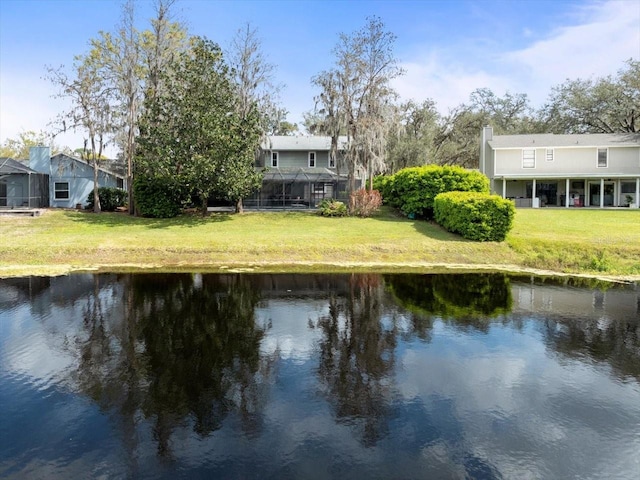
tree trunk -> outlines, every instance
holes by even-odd
[[[241,197],[236,203],[235,209],[235,213],[243,214],[242,213],[244,212],[243,205],[243,201]]]
[[[130,215],[136,215],[136,212],[134,204],[133,191],[132,182],[133,184],[133,177],[130,175],[127,176],[128,202],[128,210]]]
[[[101,213],[101,208],[99,196],[98,170],[98,166],[96,158],[94,159],[93,164],[94,190],[93,188],[94,203],[94,207],[93,209],[94,213]]]
[[[201,196],[201,211],[202,217],[205,217],[207,215],[208,211],[208,197],[206,196]]]

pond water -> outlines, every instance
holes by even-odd
[[[0,478],[230,478],[317,479],[516,478],[637,479],[640,474],[640,288],[496,274],[386,275],[131,274],[0,279]]]

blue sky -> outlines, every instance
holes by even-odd
[[[544,102],[552,87],[568,79],[598,77],[616,73],[628,58],[640,59],[640,0],[576,1],[545,0],[497,1],[377,0],[267,1],[180,0],[175,11],[192,34],[202,35],[226,47],[237,30],[248,22],[257,27],[267,59],[276,66],[276,81],[285,84],[281,99],[291,122],[302,122],[302,113],[312,109],[314,91],[309,78],[332,66],[332,50],[340,33],[350,33],[364,25],[367,16],[377,15],[396,36],[396,56],[407,73],[393,83],[401,98],[421,101],[431,97],[442,113],[468,100],[469,95],[475,88],[488,87],[500,96],[506,92],[527,94],[535,107]],[[119,20],[121,2],[108,0],[3,0],[0,4],[0,142],[29,130],[48,130],[48,124],[66,106],[61,100],[52,98],[56,90],[44,79],[45,65],[71,65],[74,55],[86,52],[89,40],[101,30],[113,30]],[[139,0],[138,13],[140,27],[145,28],[152,13],[150,0]],[[81,134],[56,137],[56,143],[74,148],[82,144]]]

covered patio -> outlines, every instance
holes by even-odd
[[[503,176],[495,182],[502,185],[502,197],[514,200],[516,207],[531,207],[535,208],[548,206],[565,207],[593,207],[597,208],[614,207],[625,207],[638,208],[640,196],[640,177],[621,176],[615,177],[598,177],[584,176],[573,178],[543,177]]]
[[[49,176],[35,171],[31,169],[24,164],[10,158],[0,158],[0,208],[41,208],[49,206]]]
[[[346,175],[340,175],[326,168],[281,167],[283,168],[272,168],[264,173],[261,189],[251,197],[243,200],[245,207],[260,209],[313,209],[325,198],[331,198],[346,201],[347,197],[346,193],[347,179]]]

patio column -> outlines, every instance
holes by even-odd
[[[635,199],[635,204],[637,208],[640,208],[640,177],[636,179]]]
[[[600,183],[600,208],[603,208],[604,206],[604,178],[601,178]]]
[[[566,179],[565,194],[565,207],[567,208],[569,207],[570,195],[570,179],[568,178]]]
[[[502,186],[502,197],[503,199],[506,198],[506,187],[507,183],[506,178],[503,177]]]
[[[531,206],[535,208],[535,200],[537,196],[536,194],[537,186],[536,179],[534,178],[532,182],[532,204]]]

